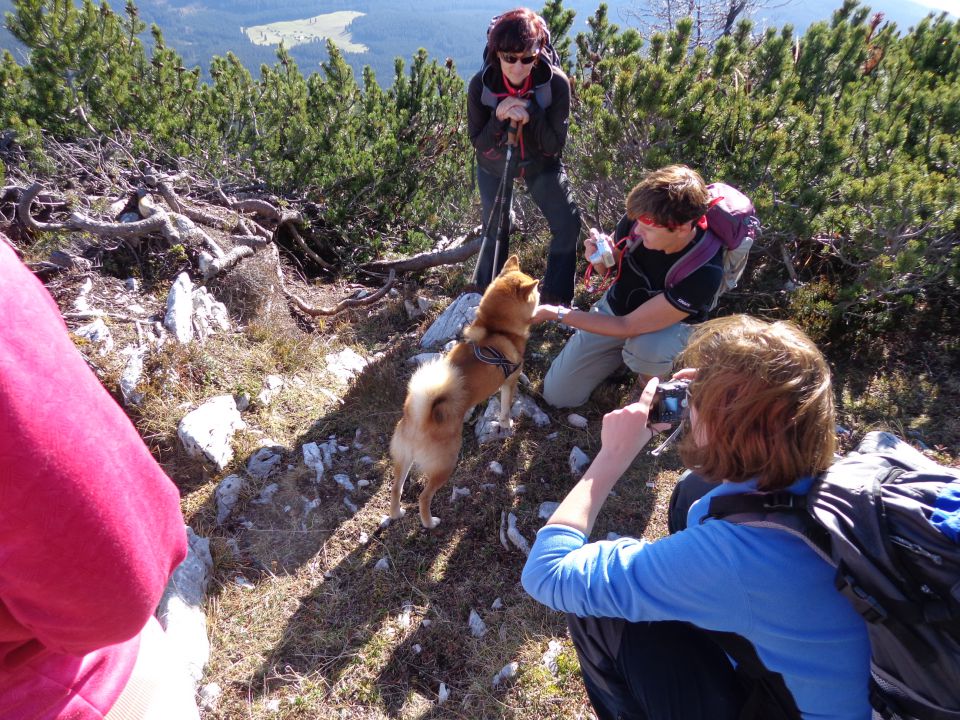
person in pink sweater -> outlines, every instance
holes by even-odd
[[[153,615],[170,575],[186,555],[186,540],[178,490],[153,458],[130,421],[97,379],[73,344],[54,301],[0,233],[0,720],[106,720],[198,717],[193,688],[167,644],[165,635]]]

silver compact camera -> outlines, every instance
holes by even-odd
[[[611,239],[608,235],[601,233],[596,233],[593,238],[596,243],[596,251],[588,257],[588,261],[593,265],[602,266],[609,268],[614,266],[616,262],[613,253],[613,247]]]
[[[649,421],[653,423],[667,423],[672,424],[679,423],[683,418],[687,410],[689,402],[687,390],[691,382],[690,380],[672,380],[658,385],[649,413]]]

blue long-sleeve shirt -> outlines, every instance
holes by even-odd
[[[683,620],[709,630],[734,632],[752,642],[766,668],[782,675],[804,718],[839,720],[870,720],[868,694],[870,649],[865,623],[833,585],[834,570],[800,539],[778,529],[745,526],[714,520],[700,524],[712,496],[757,490],[755,482],[721,484],[690,507],[687,529],[651,543],[630,538],[589,543],[584,533],[562,525],[548,525],[541,529],[522,573],[522,585],[532,597],[553,609],[582,616],[623,618],[629,621]],[[789,490],[805,494],[812,480],[797,481]]]

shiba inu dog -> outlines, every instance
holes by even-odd
[[[393,434],[390,449],[394,464],[390,517],[395,520],[405,515],[399,502],[406,478],[414,464],[426,475],[426,484],[419,496],[420,521],[427,530],[436,527],[441,520],[431,514],[431,501],[437,490],[447,482],[456,464],[462,443],[462,427],[468,410],[501,388],[500,424],[503,429],[511,428],[510,411],[520,373],[531,320],[539,300],[538,281],[520,271],[518,258],[514,255],[507,260],[502,270],[483,294],[475,319],[464,332],[466,340],[458,343],[447,356],[427,363],[417,370],[409,382],[403,414]]]

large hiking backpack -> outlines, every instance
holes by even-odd
[[[806,497],[785,492],[758,492],[712,498],[708,515],[741,524],[777,528],[796,534],[836,568],[835,584],[866,620],[871,644],[871,701],[876,717],[924,720],[960,720],[960,470],[941,467],[892,434],[875,432],[868,434],[855,452],[838,461],[819,478]]]
[[[752,202],[737,189],[724,183],[714,183],[707,186],[712,205],[705,215],[707,227],[703,235],[694,248],[670,268],[665,278],[665,287],[670,289],[708,262],[720,248],[724,248],[722,281],[709,309],[713,310],[722,294],[736,287],[745,268],[759,223]]]

